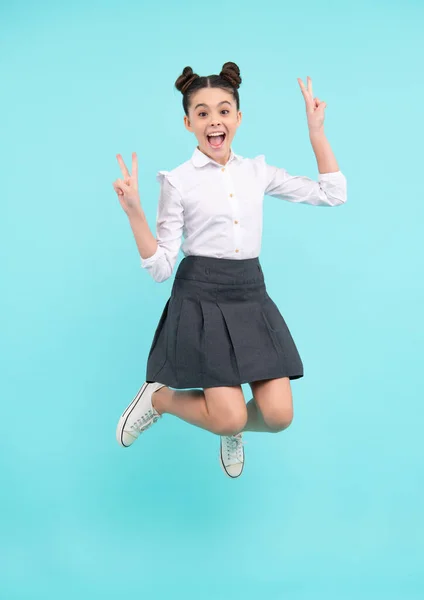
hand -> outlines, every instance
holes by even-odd
[[[118,196],[119,201],[123,209],[128,215],[135,212],[141,208],[138,190],[138,166],[136,153],[132,152],[132,174],[130,175],[121,155],[117,154],[117,159],[120,166],[123,177],[123,179],[118,179],[113,182],[113,186]]]
[[[311,77],[307,76],[307,90],[305,87],[302,80],[299,78],[297,79],[301,88],[301,90],[305,100],[308,126],[310,132],[316,132],[323,131],[324,119],[324,111],[327,106],[326,103],[318,98],[313,98],[312,85]]]

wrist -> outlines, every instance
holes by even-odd
[[[324,138],[325,136],[325,132],[323,127],[322,127],[318,129],[309,129],[309,134],[310,138],[320,138],[320,137]]]
[[[128,219],[131,221],[138,221],[142,220],[145,221],[146,219],[145,214],[141,206],[132,209],[127,212]]]

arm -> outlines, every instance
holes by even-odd
[[[134,151],[132,154],[132,173],[130,173],[121,155],[117,154],[116,156],[121,169],[123,178],[113,182],[113,186],[118,196],[119,201],[129,220],[137,245],[140,254],[142,258],[150,257],[157,250],[157,243],[150,230],[143,210],[140,201],[138,189],[138,160],[137,155]]]
[[[302,80],[298,78],[298,82],[300,86],[305,102],[309,135],[310,139],[317,161],[318,169],[320,174],[333,173],[339,171],[339,167],[333,152],[327,139],[324,132],[324,123],[326,103],[317,97],[313,98],[312,82],[309,76],[307,78],[307,88],[305,88]]]
[[[132,224],[134,235],[141,236],[145,233],[148,237],[143,242],[140,238],[141,246],[137,243],[141,258],[141,267],[146,269],[155,281],[162,282],[169,278],[173,271],[181,244],[184,227],[184,212],[182,202],[182,197],[179,187],[179,183],[173,175],[166,171],[160,171],[157,176],[157,180],[161,185],[156,218],[156,231],[157,235],[156,240],[151,233],[147,234],[146,226],[141,220]]]
[[[312,83],[309,77],[307,90],[299,78],[298,81],[305,100],[310,140],[316,156],[319,171],[318,182],[304,176],[292,176],[285,169],[270,166],[265,163],[265,178],[264,193],[276,197],[293,202],[310,204],[320,206],[337,206],[345,203],[347,199],[347,183],[346,178],[340,170],[324,131],[324,111],[326,103],[312,96]]]
[[[116,155],[124,178],[113,181],[113,186],[118,195],[119,202],[128,216],[141,259],[141,266],[147,269],[155,281],[161,282],[170,277],[177,258],[184,227],[182,196],[177,182],[173,176],[166,171],[160,171],[157,176],[157,180],[161,183],[161,188],[157,212],[157,220],[156,224],[157,238],[153,236],[141,205],[138,190],[138,164],[137,155],[133,151],[132,158],[132,173],[130,174],[120,154]]]
[[[347,185],[346,178],[340,170],[333,172],[319,173],[318,182],[306,176],[296,175],[291,175],[284,168],[268,165],[264,155],[260,155],[254,159],[258,162],[262,177],[264,194],[295,203],[300,203],[318,206],[334,207],[345,203],[347,199]]]
[[[136,243],[141,259],[146,259],[154,255],[157,250],[158,246],[156,238],[153,235],[147,222],[145,214],[142,208],[130,213],[128,216],[129,221]]]
[[[339,171],[339,167],[329,142],[325,134],[323,129],[320,131],[309,131],[309,135],[313,150],[315,154],[319,173],[322,174],[331,173]]]

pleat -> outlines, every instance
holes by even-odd
[[[270,334],[263,317],[260,303],[256,301],[246,302],[241,306],[236,304],[219,301],[217,305],[224,321],[234,358],[233,359],[237,365],[239,375],[242,380],[253,380],[260,378],[264,371],[264,358],[267,363],[267,368],[275,368],[281,359],[281,350],[276,339]]]
[[[168,314],[169,314],[171,298],[169,298],[164,307],[157,325],[151,345],[148,356],[146,377],[146,381],[154,381],[154,376],[162,368],[166,361],[167,353],[167,340],[168,336],[167,325]]]
[[[199,300],[203,317],[201,353],[202,359],[202,372],[207,374],[207,381],[220,381],[233,380],[236,373],[238,373],[238,368],[231,338],[220,310],[216,303],[208,300]]]
[[[204,316],[201,303],[197,298],[193,298],[183,297],[180,304],[178,323],[176,330],[175,340],[170,349],[172,360],[176,366],[178,377],[183,376],[187,373],[203,373],[204,369],[204,354],[203,350],[205,329],[204,324]]]

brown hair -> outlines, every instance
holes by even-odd
[[[240,103],[238,89],[242,81],[239,68],[234,62],[225,62],[219,75],[200,76],[193,72],[192,68],[188,66],[184,68],[182,73],[177,79],[174,86],[184,95],[182,100],[184,112],[188,117],[188,112],[192,95],[197,91],[203,88],[212,87],[220,88],[231,91],[236,102],[237,110],[240,110]]]

